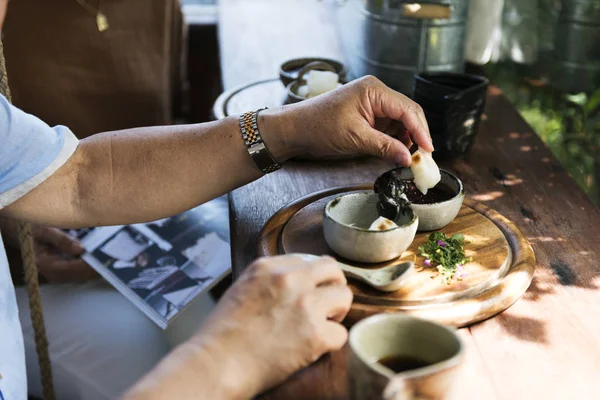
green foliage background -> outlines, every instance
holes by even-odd
[[[552,151],[566,169],[596,204],[600,206],[600,88],[590,93],[568,94],[554,87],[538,73],[539,68],[526,66],[506,62],[486,66],[486,73],[516,107],[523,117]]]

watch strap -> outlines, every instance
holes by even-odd
[[[241,115],[239,121],[241,132],[246,145],[248,152],[260,170],[266,174],[273,172],[281,168],[280,164],[276,162],[263,141],[257,124],[258,114],[267,108],[263,108],[255,111],[247,112]]]

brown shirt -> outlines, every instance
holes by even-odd
[[[97,132],[143,126],[167,124],[171,122],[173,96],[178,96],[180,87],[183,25],[179,0],[84,0],[93,7],[99,6],[111,25],[105,32],[98,32],[95,16],[74,0],[21,0],[11,2],[3,32],[9,80],[15,105],[53,125],[60,124],[69,126],[78,137],[82,138]]]

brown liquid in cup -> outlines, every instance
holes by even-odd
[[[401,355],[397,355],[393,356],[384,357],[376,362],[390,369],[396,373],[399,373],[411,370],[416,369],[422,368],[431,364],[419,358],[411,356]]]

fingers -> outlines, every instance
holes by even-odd
[[[316,260],[310,262],[309,265],[312,281],[318,286],[330,284],[341,285],[346,285],[347,281],[343,272],[335,259],[329,256],[323,256],[325,257],[320,257]]]
[[[35,232],[35,237],[37,241],[51,245],[61,252],[64,253],[77,256],[82,254],[85,250],[79,241],[59,229],[46,227],[38,227]]]
[[[409,151],[410,153],[410,150],[413,145],[412,139],[409,132],[405,129],[404,128],[401,132],[400,131],[396,137],[396,138],[402,142]]]
[[[344,319],[348,312],[352,303],[353,295],[351,289],[344,285],[330,285],[317,288],[311,295],[314,308],[328,319],[340,322]]]
[[[364,145],[364,149],[368,154],[383,158],[395,164],[399,164],[403,166],[409,166],[411,162],[411,155],[407,147],[402,142],[383,133],[373,128],[367,127],[363,137],[368,138]]]
[[[61,256],[57,255],[46,254],[36,258],[36,261],[41,274],[51,282],[84,282],[97,277],[97,272],[84,261],[82,259],[68,260],[63,259]]]
[[[385,116],[401,121],[410,133],[414,142],[427,151],[431,152],[434,150],[425,116],[422,109],[417,103],[405,96],[385,86],[383,90],[381,105],[381,110]]]
[[[379,82],[379,84],[374,85],[376,89],[371,91],[371,103],[375,117],[386,117],[401,121],[406,128],[410,133],[414,142],[427,151],[431,152],[434,150],[425,116],[421,108],[417,103],[405,96],[391,89]]]
[[[326,286],[317,288],[312,295],[315,311],[326,318],[319,325],[322,332],[320,336],[323,340],[326,351],[340,350],[346,342],[348,337],[348,333],[345,327],[340,324],[347,314],[350,309],[353,297],[352,292],[347,286],[336,285],[334,286]]]
[[[412,139],[410,133],[402,123],[403,122],[398,121],[388,118],[376,118],[374,126],[375,129],[388,135],[400,140],[409,150],[413,144]]]
[[[329,284],[335,284],[346,285],[346,279],[336,260],[329,256],[320,257],[308,254],[289,254],[291,255],[277,256],[268,258],[268,262],[284,271],[302,276],[306,276],[311,285],[318,286]]]
[[[341,349],[347,341],[348,337],[348,332],[346,328],[342,325],[336,322],[330,321],[326,321],[322,326],[324,331],[323,336],[324,344],[327,350],[325,351],[335,351]]]
[[[433,151],[433,146],[432,142],[431,135],[426,117],[424,113],[425,112],[421,112],[418,114],[420,118],[422,123],[426,128],[429,140],[431,142],[432,148],[431,146],[431,151]]]

